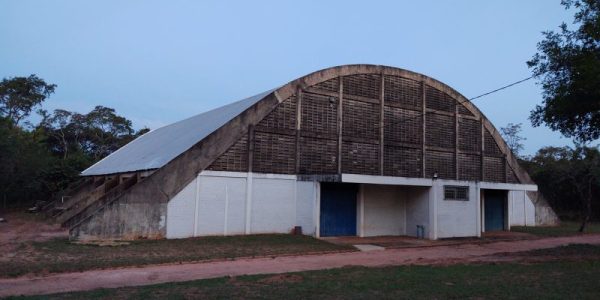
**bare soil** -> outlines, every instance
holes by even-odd
[[[171,265],[150,266],[139,268],[123,268],[115,270],[98,270],[75,273],[56,274],[32,278],[24,277],[9,279],[0,279],[0,296],[24,294],[40,294],[108,288],[145,285],[170,282],[177,282],[211,278],[261,274],[281,274],[293,272],[330,269],[351,266],[379,267],[405,265],[443,265],[471,263],[483,263],[513,261],[518,261],[525,251],[535,251],[541,249],[549,249],[571,244],[600,244],[600,235],[589,234],[576,236],[512,241],[495,242],[484,244],[470,244],[415,248],[392,249],[383,251],[338,253],[332,254],[297,256],[284,256],[268,258],[244,259],[203,263],[194,263]],[[299,279],[284,276],[268,279],[272,282]],[[532,257],[534,252],[529,252]]]

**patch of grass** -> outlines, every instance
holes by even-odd
[[[537,249],[528,251],[513,253],[510,255],[529,256],[550,256],[558,258],[578,257],[584,259],[600,259],[600,245],[584,244],[571,244],[552,248],[541,249]]]
[[[283,299],[397,299],[401,298],[416,299],[498,299],[599,299],[600,261],[587,262],[555,262],[526,265],[514,264],[461,265],[443,266],[411,266],[378,268],[352,267],[338,269],[273,275],[246,276],[230,278],[221,278],[195,281],[113,289],[102,289],[86,292],[66,293],[34,297],[13,298],[17,299],[189,299],[193,298],[220,299]]]
[[[539,236],[550,237],[567,236],[581,234],[578,231],[580,224],[581,223],[569,221],[564,221],[558,226],[539,226],[535,227],[515,226],[511,226],[511,231],[523,232]],[[589,223],[586,227],[585,233],[600,233],[600,223]]]
[[[207,237],[183,239],[132,241],[129,245],[113,246],[103,246],[74,244],[65,239],[59,239],[43,242],[34,242],[28,243],[9,260],[0,260],[0,277],[13,277],[31,273],[36,274],[82,271],[86,270],[128,266],[135,266],[153,264],[186,262],[219,259],[233,259],[239,257],[271,256],[290,254],[305,254],[318,252],[342,250],[352,250],[351,246],[336,245],[307,236],[298,236],[282,234],[270,234],[268,235],[256,235],[217,237]]]

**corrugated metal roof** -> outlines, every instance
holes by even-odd
[[[160,168],[179,155],[184,152],[235,117],[262,99],[274,90],[271,90],[221,107],[151,131],[141,136],[119,149],[82,172],[81,175],[85,176],[111,174],[154,169]]]

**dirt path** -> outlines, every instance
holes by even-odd
[[[25,277],[10,279],[0,279],[0,296],[45,294],[72,291],[88,290],[100,288],[111,288],[193,280],[229,276],[292,272],[335,268],[352,265],[376,267],[381,266],[416,264],[444,264],[480,261],[490,261],[490,256],[501,253],[516,252],[555,247],[563,245],[577,243],[600,244],[600,234],[578,236],[480,244],[471,244],[418,248],[396,249],[380,251],[331,254],[252,259],[203,263],[151,266],[146,267],[91,271],[50,275],[41,277]]]

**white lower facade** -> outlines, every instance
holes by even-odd
[[[510,230],[510,226],[535,226],[535,207],[526,192],[538,190],[535,185],[510,184],[464,181],[343,174],[340,181],[356,186],[356,229],[352,234],[360,237],[398,235],[417,236],[417,226],[422,226],[425,237],[430,239],[480,236],[485,230],[485,190],[506,191],[503,212],[504,223],[503,230]],[[290,233],[295,227],[301,226],[303,234],[319,237],[322,231],[321,183],[313,181],[299,181],[295,175],[287,175],[208,171],[203,171],[177,195],[169,201],[167,208],[166,232],[167,238],[180,238],[205,236],[274,233]],[[444,200],[444,186],[457,186],[468,187],[468,201]]]

